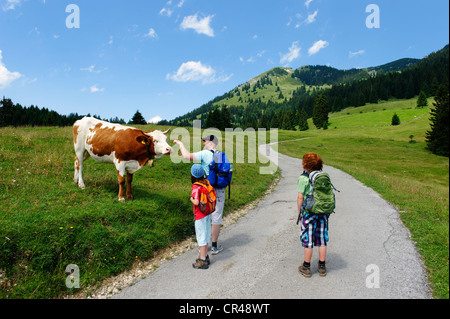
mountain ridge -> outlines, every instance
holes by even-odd
[[[358,106],[362,103],[370,102],[377,98],[383,100],[390,97],[401,98],[403,94],[396,91],[409,91],[404,95],[410,97],[411,93],[418,94],[418,90],[423,83],[417,83],[417,79],[406,79],[404,73],[413,72],[420,67],[422,73],[427,73],[426,77],[422,77],[421,82],[426,78],[427,85],[435,87],[434,75],[424,69],[423,65],[429,60],[436,60],[435,56],[448,55],[448,43],[443,49],[433,52],[421,59],[407,58],[398,59],[381,65],[364,68],[340,69],[323,65],[307,65],[294,69],[287,67],[275,67],[252,78],[248,81],[237,86],[224,94],[213,99],[199,107],[171,121],[162,120],[159,124],[165,124],[185,126],[189,126],[194,119],[206,120],[209,112],[219,108],[227,107],[234,116],[233,123],[237,126],[243,122],[238,117],[243,118],[249,107],[253,106],[266,109],[282,109],[295,108],[302,109],[299,105],[303,103],[306,112],[310,115],[312,106],[311,99],[317,92],[343,86],[352,87],[362,81],[381,81],[380,79],[394,80],[389,78],[389,74],[402,78],[401,82],[394,93],[394,84],[378,83],[378,86],[391,86],[387,88],[381,87],[375,96],[370,96],[372,92],[362,94],[358,92],[351,98],[344,99],[344,103],[349,103],[345,106]],[[255,123],[264,112],[264,110],[255,117],[249,121]],[[341,109],[342,105],[330,108],[330,112]],[[448,75],[438,75],[438,79],[445,78],[448,83]],[[446,61],[440,60],[439,63],[448,63],[448,57]],[[436,73],[445,71],[437,71],[435,67],[432,72]],[[412,84],[408,82],[416,82]]]

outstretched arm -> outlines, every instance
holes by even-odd
[[[196,160],[195,159],[194,157],[195,157],[193,153],[191,153],[187,150],[182,142],[178,140],[174,140],[174,143],[179,145],[180,147],[181,154],[183,158],[192,161]]]

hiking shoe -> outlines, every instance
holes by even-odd
[[[222,250],[223,252],[223,248],[221,244],[217,244],[217,247],[212,247],[211,250],[211,254],[215,255],[221,252]]]
[[[304,277],[309,278],[312,276],[311,273],[310,267],[305,267],[302,263],[302,265],[298,267],[298,269],[299,273],[303,275]]]
[[[210,268],[208,266],[208,261],[206,260],[204,261],[199,258],[195,260],[197,261],[196,262],[192,264],[193,268],[198,269],[206,269]]]
[[[325,264],[326,263],[322,264],[318,263],[318,272],[321,277],[325,277],[327,274],[327,272]]]

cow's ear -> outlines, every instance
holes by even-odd
[[[136,137],[137,142],[141,144],[146,145],[148,144],[148,137],[141,135],[140,135]]]

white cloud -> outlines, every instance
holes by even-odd
[[[180,26],[182,30],[190,29],[194,29],[198,34],[204,34],[211,37],[214,37],[214,31],[211,27],[210,25],[211,21],[214,16],[215,15],[210,15],[202,19],[199,19],[197,14],[185,17],[184,18]]]
[[[151,124],[155,124],[162,120],[163,119],[159,116],[156,116],[152,118],[147,121],[147,123]]]
[[[33,29],[28,32],[28,36],[32,35],[33,34],[37,35],[38,37],[40,34],[40,32],[38,28],[36,27],[33,28]]]
[[[91,66],[84,68],[80,68],[81,71],[88,71],[90,73],[100,73],[108,69],[105,67],[98,69],[96,69],[95,65],[91,65]]]
[[[164,7],[164,8],[161,9],[159,13],[161,15],[165,15],[169,17],[171,17],[171,16],[173,12],[172,10]]]
[[[4,88],[6,87],[15,80],[19,79],[23,75],[18,72],[10,72],[2,62],[2,50],[0,50],[0,88]]]
[[[318,15],[318,10],[317,10],[313,13],[308,15],[307,19],[303,22],[307,24],[313,23],[316,19],[317,13]]]
[[[171,17],[175,9],[180,8],[184,5],[185,0],[181,0],[175,5],[173,5],[173,1],[171,0],[169,0],[166,4],[166,6],[161,9],[159,13],[161,15],[166,15],[167,17]]]
[[[150,28],[147,34],[144,35],[144,37],[154,38],[154,39],[158,38],[158,36],[156,32],[153,28]]]
[[[95,65],[92,65],[86,68],[80,68],[81,71],[87,71],[91,73],[94,71]]]
[[[7,4],[2,4],[2,7],[3,11],[13,10],[17,7],[16,6],[20,5],[22,0],[7,0],[6,3]]]
[[[292,22],[292,17],[289,17],[289,20],[287,24],[286,25],[286,26],[290,26]]]
[[[323,40],[319,40],[314,43],[313,46],[309,48],[308,52],[310,56],[317,53],[322,49],[328,46],[329,44],[328,42]]]
[[[229,80],[233,75],[216,77],[216,71],[212,67],[202,64],[199,60],[198,62],[192,61],[183,63],[176,72],[172,74],[167,74],[166,78],[179,82],[185,82],[202,81],[203,84],[218,82],[225,82]]]
[[[294,41],[289,49],[289,52],[281,56],[280,63],[289,63],[300,56],[300,52],[301,48],[299,47],[298,46],[298,41]]]
[[[358,55],[364,54],[365,52],[365,50],[358,50],[360,51],[353,52],[349,51],[349,58],[352,58]]]
[[[244,59],[243,57],[239,57],[239,61],[243,63],[244,62],[253,63],[257,61],[257,58],[262,58],[266,51],[267,50],[261,50],[256,53],[256,57],[254,56],[252,56],[245,60]]]
[[[98,84],[91,86],[89,90],[90,90],[91,93],[95,93],[104,91],[104,88],[98,88],[97,85]]]
[[[308,8],[309,8],[309,4],[314,0],[308,0],[305,2],[305,6]]]
[[[316,21],[316,18],[318,14],[318,10],[311,14],[309,14],[307,18],[301,21],[299,21],[299,20],[303,18],[301,14],[297,13],[296,16],[296,18],[298,22],[296,23],[295,28],[298,28],[305,24],[310,24]],[[288,26],[292,23],[292,19],[289,20]]]

